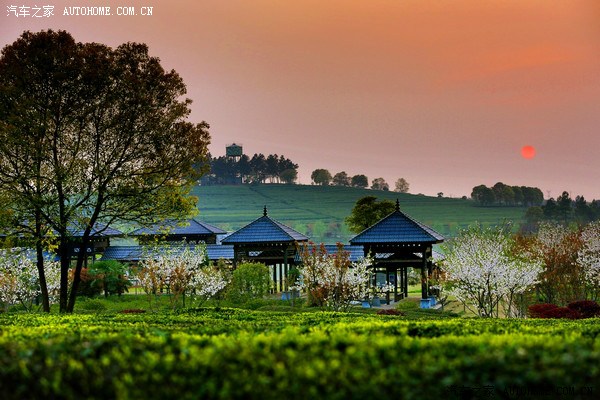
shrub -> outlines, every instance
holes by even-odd
[[[377,315],[391,315],[404,316],[405,314],[397,310],[393,309],[382,309],[377,312]]]
[[[107,310],[107,306],[103,300],[99,299],[88,299],[79,303],[79,309],[86,311],[100,312],[105,311]]]
[[[90,297],[94,297],[100,295],[102,292],[102,286],[99,282],[99,277],[92,273],[89,268],[82,268],[80,275],[81,280],[77,289],[77,294],[81,296]],[[71,272],[74,273],[74,271]]]
[[[550,318],[546,315],[550,310],[558,308],[558,306],[554,304],[544,303],[540,303],[542,304],[535,304],[528,307],[529,316],[532,318]]]
[[[116,294],[120,295],[128,290],[132,283],[126,278],[127,267],[116,260],[108,260],[106,261],[99,261],[90,266],[87,273],[92,277],[91,285],[98,288],[99,291],[103,291],[106,298],[111,294]]]
[[[233,277],[227,291],[227,299],[235,303],[245,303],[254,299],[261,299],[267,295],[271,287],[271,279],[268,267],[260,263],[242,263],[233,273]]]
[[[557,307],[547,311],[544,318],[550,318],[573,319],[577,319],[581,318],[581,314],[579,312],[570,309],[566,307]]]
[[[581,318],[589,318],[596,317],[600,316],[600,305],[594,301],[588,300],[582,300],[578,301],[572,302],[567,305],[567,308],[574,311],[579,313]]]

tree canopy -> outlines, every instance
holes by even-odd
[[[320,185],[327,186],[331,183],[332,179],[331,173],[326,169],[315,169],[311,174],[311,180],[312,180],[314,184]]]
[[[182,99],[186,92],[185,83],[175,71],[164,71],[158,58],[149,56],[146,44],[127,43],[114,48],[95,43],[77,43],[68,32],[47,30],[36,33],[24,32],[18,40],[3,49],[0,59],[0,191],[11,200],[6,206],[10,211],[14,231],[30,235],[36,240],[36,249],[50,230],[56,237],[61,266],[60,311],[72,311],[85,251],[79,251],[72,287],[68,288],[69,250],[75,244],[84,250],[92,237],[92,229],[101,222],[105,228],[126,220],[146,225],[168,217],[183,218],[195,210],[196,199],[187,195],[205,168],[193,169],[194,164],[206,164],[207,149],[210,139],[207,122],[196,124],[185,121],[190,112],[191,99]],[[72,235],[74,228],[83,232],[76,242]],[[38,266],[42,276],[44,266]]]
[[[359,233],[366,229],[377,222],[381,219],[390,214],[395,210],[395,203],[386,199],[379,201],[373,196],[367,196],[359,199],[355,204],[352,210],[351,215],[346,218],[346,222],[352,232]]]

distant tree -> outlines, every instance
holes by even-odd
[[[267,168],[267,162],[264,154],[260,153],[254,155],[250,161],[251,173],[252,175],[251,180],[252,182],[261,183],[265,181],[267,174],[266,172]]]
[[[399,178],[395,183],[395,192],[403,193],[407,193],[409,190],[409,183],[403,178]]]
[[[367,196],[358,200],[355,204],[352,210],[351,215],[346,218],[346,222],[349,228],[352,232],[359,233],[377,222],[394,211],[395,209],[395,203],[389,200],[385,200],[378,201],[376,197],[372,196]]]
[[[438,198],[443,198],[444,194],[443,192],[438,192],[437,195]]]
[[[371,189],[376,190],[390,191],[389,190],[389,186],[386,181],[382,178],[381,177],[379,178],[375,178],[372,182]]]
[[[353,187],[364,188],[368,187],[368,180],[367,176],[360,174],[358,175],[354,175],[351,179],[351,184]]]
[[[333,184],[337,186],[350,186],[351,182],[350,178],[345,171],[341,171],[341,172],[336,173],[333,178]]]
[[[312,180],[314,184],[326,186],[330,184],[332,177],[329,171],[325,169],[317,169],[312,172],[311,176],[311,180]]]
[[[296,182],[298,175],[298,173],[296,169],[290,169],[292,168],[284,170],[280,173],[279,177],[281,181],[287,184],[292,184]]]
[[[481,185],[474,187],[471,194],[471,198],[478,203],[483,206],[487,206],[491,205],[495,202],[496,198],[492,189],[484,185]]]

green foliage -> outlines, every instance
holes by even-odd
[[[330,172],[326,169],[315,169],[311,174],[311,179],[314,184],[325,186],[329,185],[332,180],[332,176]]]
[[[108,308],[105,302],[100,299],[86,299],[80,302],[79,309],[83,311],[99,312],[103,312],[107,310]]]
[[[252,300],[264,298],[268,293],[272,285],[269,269],[266,265],[259,263],[242,263],[233,272],[232,280],[227,290],[226,298],[235,303],[245,303]]]
[[[127,289],[131,286],[131,282],[126,278],[127,268],[126,266],[115,260],[109,260],[105,261],[98,261],[91,265],[88,270],[90,275],[94,276],[92,284],[100,287],[104,293],[105,297],[107,297],[112,294],[116,294],[120,295],[129,290]]]
[[[366,229],[394,211],[395,206],[392,201],[385,199],[378,201],[376,197],[372,196],[366,196],[357,201],[350,215],[346,218],[346,222],[352,232],[359,233]]]
[[[298,314],[208,308],[180,312],[175,314],[56,315],[0,315],[0,382],[0,397],[4,399],[37,398],[89,399],[112,398],[237,398],[241,399],[322,398],[344,399],[351,398],[461,398],[451,392],[457,388],[490,389],[496,398],[513,398],[510,391],[525,390],[556,394],[562,388],[574,388],[577,399],[594,399],[600,375],[599,326],[596,321],[533,320],[529,321],[456,319],[445,321],[404,321],[404,317],[392,315],[320,313]]]

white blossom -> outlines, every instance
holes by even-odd
[[[590,224],[583,229],[581,233],[582,246],[578,253],[578,261],[584,270],[586,280],[591,286],[597,290],[600,286],[600,221],[595,222]]]
[[[0,250],[0,302],[4,303],[6,307],[11,304],[20,303],[28,309],[31,309],[32,304],[41,293],[40,283],[36,260],[34,252],[30,249],[16,248]],[[60,285],[60,270],[59,263],[48,258],[44,260],[44,269],[50,302],[56,301],[58,297],[58,289]]]
[[[456,238],[446,254],[444,268],[450,282],[449,293],[468,306],[474,306],[477,313],[481,316],[489,317],[497,315],[498,307],[502,302],[509,315],[512,310],[513,296],[522,293],[537,282],[538,276],[542,269],[542,263],[530,255],[513,255],[513,239],[504,230],[476,227],[463,232]]]

